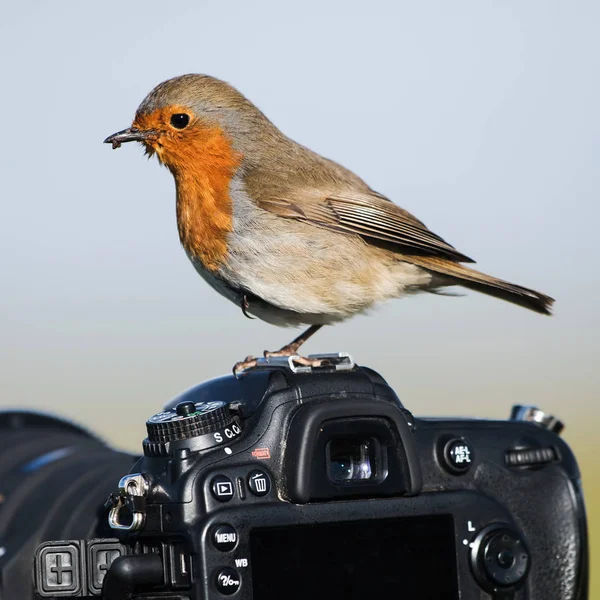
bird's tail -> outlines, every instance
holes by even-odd
[[[554,299],[548,296],[527,288],[498,279],[475,270],[458,263],[435,257],[425,257],[411,256],[409,261],[434,273],[442,275],[449,285],[457,285],[508,301],[542,314],[550,315]]]

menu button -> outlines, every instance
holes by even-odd
[[[213,534],[213,545],[219,550],[224,552],[233,550],[237,544],[238,536],[236,529],[230,525],[226,524],[221,524],[216,527]]]

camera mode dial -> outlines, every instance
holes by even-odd
[[[146,423],[148,435],[143,444],[145,456],[171,456],[176,449],[181,450],[198,451],[229,442],[241,435],[242,430],[240,421],[231,411],[228,404],[222,401],[197,402],[188,401],[180,403],[171,409],[162,411],[151,417]]]

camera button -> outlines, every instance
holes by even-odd
[[[213,534],[213,543],[216,549],[225,552],[233,550],[237,544],[238,540],[238,535],[236,529],[232,526],[228,524],[221,524],[216,527]]]
[[[461,474],[465,473],[471,468],[473,461],[473,447],[463,438],[454,438],[445,443],[442,454],[444,465],[449,471],[455,474]]]
[[[216,475],[211,481],[210,487],[213,497],[220,502],[229,502],[234,496],[234,486],[232,480],[225,476],[221,475]]]
[[[489,591],[494,592],[501,590],[507,591],[521,585],[527,576],[531,560],[530,555],[520,534],[512,530],[507,524],[495,523],[480,531],[471,546],[471,564],[474,575],[481,587]]]
[[[248,486],[252,494],[259,497],[264,496],[269,493],[271,486],[271,482],[269,476],[262,470],[258,469],[251,471],[247,478]]]
[[[216,587],[221,594],[227,595],[231,595],[238,591],[241,586],[241,579],[239,573],[234,569],[226,567],[221,569],[217,574],[216,581]]]
[[[509,586],[516,585],[524,579],[528,570],[530,557],[519,535],[509,530],[500,530],[487,539],[482,546],[483,554],[483,564],[487,577],[495,584],[501,586]]]

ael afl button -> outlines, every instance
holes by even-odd
[[[236,529],[232,526],[228,524],[221,524],[216,527],[213,534],[213,544],[219,551],[225,552],[233,550],[237,544],[238,536]]]
[[[241,579],[239,573],[234,569],[226,567],[221,569],[217,574],[216,579],[216,587],[221,594],[227,595],[231,595],[238,591],[241,585]]]
[[[458,474],[466,473],[472,465],[473,461],[473,448],[464,438],[453,438],[446,442],[443,448],[442,455],[442,463],[451,473]]]

